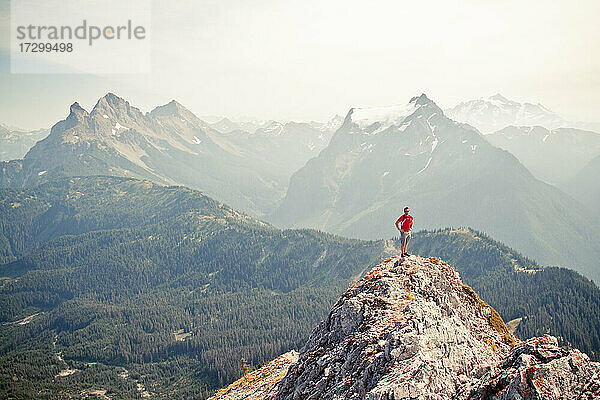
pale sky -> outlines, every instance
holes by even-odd
[[[554,1],[472,0],[458,1],[248,0],[154,0],[152,6],[152,73],[140,75],[39,75],[10,74],[9,50],[9,1],[0,0],[0,123],[26,128],[48,127],[68,115],[68,105],[76,101],[89,110],[99,98],[110,90],[145,112],[174,98],[197,115],[253,116],[264,119],[293,120],[325,120],[354,106],[376,106],[406,103],[413,96],[424,92],[442,107],[452,106],[461,101],[490,96],[498,92],[513,100],[540,103],[566,117],[600,122],[600,0]]]

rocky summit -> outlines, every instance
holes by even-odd
[[[279,382],[265,378],[265,390],[260,390],[262,372],[243,377],[227,389],[227,399],[273,399],[280,400],[303,399],[359,399],[382,400],[419,399],[437,400],[450,399],[589,399],[600,397],[600,364],[592,362],[584,353],[559,347],[555,338],[548,336],[521,341],[514,337],[495,310],[481,299],[470,287],[464,284],[456,270],[440,259],[412,256],[407,258],[391,257],[377,265],[344,293],[326,318],[314,330],[295,363],[279,361],[281,365],[274,376],[284,377]],[[252,380],[251,388],[243,384]],[[267,364],[268,369],[275,370],[275,366]]]

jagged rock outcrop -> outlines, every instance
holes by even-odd
[[[408,258],[391,257],[375,267],[345,292],[334,306],[326,319],[316,327],[300,353],[299,360],[289,367],[284,379],[264,384],[252,375],[243,378],[217,394],[228,399],[306,400],[327,399],[357,399],[380,400],[424,399],[428,400],[591,399],[600,397],[600,364],[593,362],[583,353],[558,347],[557,340],[550,335],[521,342],[512,335],[496,311],[486,303],[468,286],[462,283],[460,276],[452,267],[435,257],[425,258],[412,256]],[[253,373],[260,377],[265,374],[259,369]]]
[[[290,366],[298,360],[299,353],[295,351],[291,351],[280,356],[256,370],[248,373],[227,387],[218,391],[211,397],[207,400],[257,400],[271,398],[275,395],[278,388],[278,384],[286,374]]]
[[[486,374],[464,398],[471,400],[545,399],[551,400],[566,399],[588,400],[600,398],[600,363],[591,362],[587,355],[575,349],[570,350],[559,347],[556,338],[546,335],[540,338],[532,338],[516,347],[503,362]]]

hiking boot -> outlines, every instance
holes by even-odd
[[[411,255],[409,253],[405,253],[404,256],[408,257]]]

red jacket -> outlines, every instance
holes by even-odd
[[[404,231],[410,231],[412,227],[413,223],[413,217],[410,215],[404,215],[400,216],[396,222],[396,226],[397,228],[400,223],[402,223],[401,228]]]

